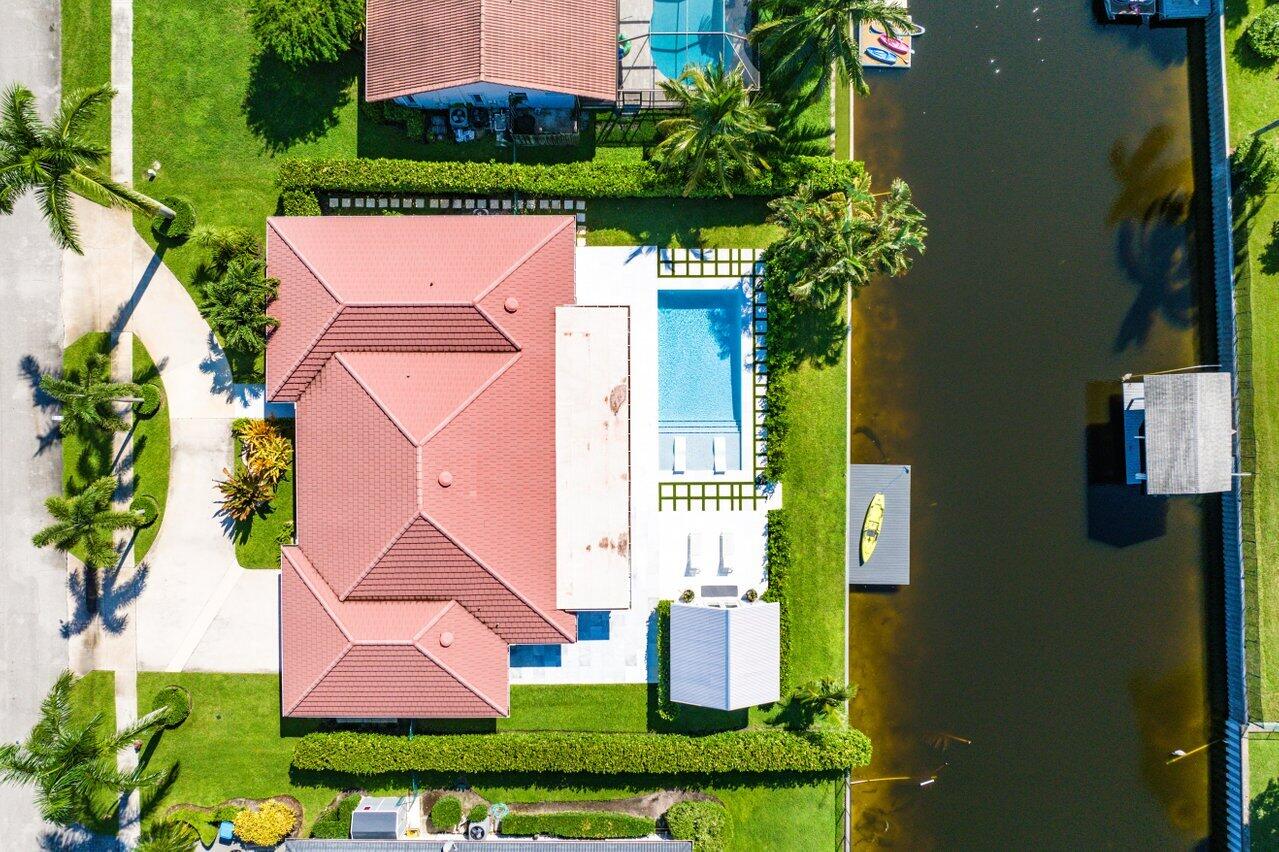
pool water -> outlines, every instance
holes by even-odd
[[[737,431],[739,422],[738,401],[740,397],[742,362],[741,346],[744,329],[744,300],[739,290],[715,290],[711,291],[660,291],[658,297],[658,353],[659,425],[663,430],[698,431],[716,430]]]
[[[653,0],[653,9],[650,27],[650,47],[656,67],[666,77],[676,79],[688,65],[708,65],[718,61],[728,64],[727,39],[722,34],[724,27],[723,0]]]

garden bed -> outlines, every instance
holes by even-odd
[[[140,338],[133,336],[133,382],[155,385],[161,396],[161,406],[149,418],[135,415],[133,433],[134,498],[147,496],[155,502],[158,513],[154,522],[138,530],[133,542],[134,560],[139,563],[145,558],[162,524],[168,493],[170,455],[170,433],[169,412],[162,379]],[[113,432],[97,431],[88,434],[64,436],[62,440],[64,490],[76,494],[98,478],[112,473],[113,449]],[[68,374],[83,370],[92,354],[109,355],[112,348],[110,333],[91,332],[78,339],[65,350],[63,358],[63,373]],[[76,552],[77,557],[83,558],[83,552]]]
[[[247,521],[235,521],[232,534],[235,544],[236,558],[241,567],[253,569],[278,569],[280,565],[280,551],[283,541],[291,541],[295,514],[294,469],[290,465],[290,470],[276,485],[274,498],[259,512]],[[239,437],[233,439],[235,464],[241,468],[242,448]],[[283,434],[292,441],[293,436],[291,430]],[[279,421],[290,425],[292,421]]]

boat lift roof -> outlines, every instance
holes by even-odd
[[[1196,494],[1229,491],[1233,485],[1233,424],[1231,377],[1229,373],[1212,373],[1149,375],[1140,380],[1124,382],[1125,444],[1129,482],[1145,481],[1148,494]],[[1144,446],[1144,474],[1133,458],[1142,451]],[[1144,441],[1136,437],[1144,424]]]
[[[847,577],[849,585],[910,585],[911,469],[910,465],[854,464],[849,467],[848,506],[848,528],[846,538],[846,559]],[[870,502],[877,492],[885,494],[885,512],[878,541],[870,560],[864,566],[860,559],[860,541],[863,522]]]

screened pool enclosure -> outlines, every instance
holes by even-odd
[[[621,71],[619,100],[624,103],[639,102],[645,105],[661,102],[660,82],[677,78],[687,66],[722,62],[727,69],[741,68],[748,87],[757,88],[759,80],[747,36],[749,28],[747,0],[620,0],[619,52]]]

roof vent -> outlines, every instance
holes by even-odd
[[[446,648],[451,646],[454,641],[454,636],[452,632],[444,631],[439,635],[439,642],[441,646]]]
[[[438,483],[441,487],[448,488],[453,484],[454,478],[450,471],[445,470],[440,472],[437,479]]]
[[[506,299],[503,306],[507,313],[514,313],[519,309],[520,305],[519,300],[512,296]]]

